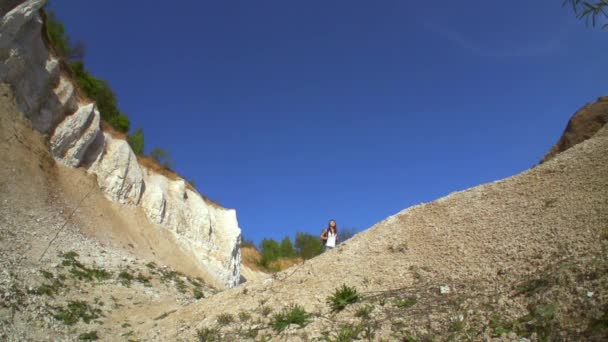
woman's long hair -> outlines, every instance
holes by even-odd
[[[328,227],[327,228],[328,234],[331,230],[331,223],[333,220],[334,224],[334,230],[335,228],[334,232],[337,236],[338,232],[338,228],[337,223],[334,219],[330,219],[328,223]]]

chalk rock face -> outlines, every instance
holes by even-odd
[[[81,107],[72,115],[68,116],[59,124],[50,140],[51,146],[51,151],[54,157],[69,166],[78,167],[82,161],[87,150],[100,131],[100,115],[93,103]]]
[[[38,11],[46,4],[46,0],[3,0],[0,5],[0,81],[11,85],[19,109],[31,120],[33,128],[48,135],[51,153],[56,160],[69,167],[85,167],[89,173],[96,175],[98,185],[108,199],[127,205],[140,205],[150,220],[161,228],[170,230],[177,238],[180,248],[193,252],[197,260],[190,261],[201,264],[219,283],[229,287],[237,285],[240,279],[240,251],[241,235],[235,211],[223,208],[205,199],[197,192],[187,186],[185,181],[179,177],[169,178],[140,166],[134,153],[126,141],[111,136],[100,129],[100,114],[94,103],[85,103],[77,99],[75,86],[68,76],[62,72],[59,60],[50,53],[41,35],[44,23]]]
[[[153,222],[169,229],[175,233],[183,247],[193,252],[199,257],[199,261],[221,281],[231,287],[237,285],[240,279],[240,246],[241,234],[235,211],[228,209],[222,208],[211,202],[204,199],[201,195],[187,187],[186,182],[182,179],[173,180],[144,168],[146,190],[142,197],[142,206],[149,219]]]
[[[41,107],[48,99],[50,91],[58,84],[60,68],[57,59],[51,57],[41,35],[43,21],[37,13],[47,1],[41,0],[31,0],[23,3],[4,15],[0,23],[0,81],[11,84],[16,97],[17,104],[22,112],[31,119],[38,115]]]
[[[125,204],[137,205],[139,203],[144,187],[142,171],[132,150],[126,141],[119,139],[115,139],[107,133],[103,133],[99,136],[103,138],[98,142],[102,145],[103,150],[99,151],[96,159],[89,168],[88,171],[97,175],[97,180],[100,187],[106,196],[111,200]],[[92,148],[92,154],[93,152],[96,148]]]
[[[78,110],[78,106],[76,98],[74,86],[72,84],[67,78],[62,76],[57,87],[53,90],[53,94],[48,97],[40,111],[39,115],[32,117],[32,123],[34,128],[44,133],[48,133],[61,122],[65,116],[75,112]]]

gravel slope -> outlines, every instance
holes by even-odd
[[[418,339],[430,335],[441,338],[448,336],[451,316],[467,311],[467,338],[475,340],[489,338],[494,334],[488,326],[492,315],[497,313],[513,320],[521,319],[549,298],[557,313],[552,315],[550,338],[571,340],[583,336],[590,339],[607,336],[604,329],[598,333],[591,328],[606,315],[607,296],[608,182],[608,128],[604,127],[592,138],[567,150],[545,163],[513,177],[454,193],[433,202],[408,208],[357,235],[337,249],[277,275],[273,279],[224,292],[182,310],[174,315],[187,323],[178,337],[160,327],[167,339],[192,337],[198,327],[214,327],[220,314],[246,312],[255,315],[250,327],[258,331],[258,339],[265,334],[284,340],[319,338],[337,328],[337,322],[356,322],[352,313],[332,315],[324,299],[342,283],[352,286],[370,298],[370,294],[397,289],[411,290],[431,296],[438,293],[440,286],[450,286],[453,295],[466,302],[468,306],[437,310],[433,318],[433,304],[430,300],[426,311],[410,317],[408,325]],[[304,329],[294,329],[290,334],[277,336],[266,324],[272,320],[258,313],[262,304],[276,310],[296,302],[319,317]],[[394,329],[385,315],[374,339],[394,339],[401,329]],[[542,285],[543,291],[530,296],[522,294],[530,281]],[[220,330],[229,336],[239,330],[234,326],[228,325]],[[532,332],[526,336],[536,340],[540,333]]]

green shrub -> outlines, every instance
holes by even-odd
[[[242,311],[238,314],[239,319],[241,322],[245,322],[251,319],[251,315],[249,313]]]
[[[296,232],[295,245],[296,249],[298,252],[299,256],[305,259],[310,259],[322,253],[324,249],[324,244],[322,240],[317,236],[302,232]]]
[[[65,324],[70,326],[76,324],[80,320],[88,324],[93,320],[100,317],[102,313],[100,309],[91,307],[89,304],[83,301],[69,301],[65,307],[60,306],[56,307],[52,307],[54,310],[53,317],[61,321]]]
[[[150,157],[154,159],[156,162],[162,166],[167,169],[172,169],[172,165],[171,158],[169,152],[160,147],[154,147],[150,152]]]
[[[489,324],[490,327],[494,336],[498,337],[506,333],[509,333],[512,329],[512,324],[497,314],[493,314],[491,318]]]
[[[530,279],[516,287],[517,291],[529,297],[536,293],[543,291],[550,287],[550,283],[548,279],[544,278],[539,278],[537,279]]]
[[[224,313],[225,314],[220,314],[217,318],[217,323],[222,326],[224,326],[232,323],[233,321],[234,323],[234,317],[232,314]]]
[[[59,256],[63,258],[62,265],[65,266],[71,266],[70,273],[73,277],[79,280],[84,280],[91,281],[95,280],[99,281],[107,279],[111,277],[111,273],[103,269],[94,267],[91,268],[87,267],[79,261],[77,259],[78,253],[71,251],[66,253],[60,253]]]
[[[68,63],[71,69],[78,85],[91,100],[95,101],[100,113],[101,117],[113,127],[118,130],[125,133],[128,132],[130,124],[129,119],[118,109],[116,98],[114,93],[110,87],[107,81],[93,76],[86,70],[83,61],[75,61]]]
[[[92,332],[84,333],[80,334],[78,337],[79,340],[84,341],[95,341],[99,339],[99,337],[97,333],[97,331],[90,331]]]
[[[266,317],[273,311],[271,307],[263,305],[260,309],[261,314]]]
[[[359,338],[359,334],[361,333],[363,329],[361,326],[356,326],[352,325],[348,324],[350,325],[342,325],[339,332],[338,333],[334,339],[330,339],[330,341],[335,342],[348,342],[356,340]]]
[[[143,273],[138,273],[137,278],[136,276],[135,280],[141,283],[145,286],[147,287],[151,287],[152,286],[150,282],[150,277],[147,277],[142,274]]]
[[[45,283],[42,284],[31,292],[34,294],[37,295],[46,295],[52,297],[59,292],[59,290],[65,286],[62,282],[56,279],[54,279],[51,284]]]
[[[136,155],[140,156],[144,154],[144,134],[142,129],[138,128],[134,133],[128,135],[127,140],[132,149]]]
[[[310,321],[310,314],[305,311],[304,308],[298,305],[294,305],[287,308],[285,308],[280,312],[274,315],[271,324],[272,328],[277,332],[281,332],[290,325],[293,324],[300,325],[298,326],[302,327],[306,326]]]
[[[399,308],[405,309],[410,307],[416,304],[417,303],[417,299],[413,297],[408,297],[410,298],[405,298],[395,301],[394,304]]]
[[[193,294],[195,298],[195,299],[199,299],[204,298],[204,293],[198,288],[194,288],[193,290]]]
[[[119,115],[108,118],[107,121],[111,126],[121,132],[125,133],[129,131],[130,127],[130,121],[128,117],[121,113]]]
[[[547,341],[551,340],[551,336],[555,326],[557,324],[556,319],[556,306],[549,304],[538,305],[529,307],[529,313],[518,320],[517,333],[521,335],[529,336],[536,332],[540,341]]]
[[[371,312],[375,309],[374,305],[368,304],[360,308],[356,311],[355,316],[364,319],[369,319],[370,317]]]
[[[131,284],[134,279],[133,275],[126,270],[122,270],[118,275],[118,279],[119,281],[123,286],[130,287]]]
[[[70,39],[65,32],[65,28],[63,24],[57,20],[55,13],[51,11],[47,11],[46,28],[49,40],[55,51],[57,53],[62,57],[67,58],[70,52]]]
[[[44,270],[40,270],[40,272],[43,276],[44,277],[47,279],[53,279],[54,277],[52,273]]]
[[[213,342],[220,341],[219,330],[215,328],[209,328],[205,327],[197,330],[197,338],[199,342]]]
[[[327,298],[328,303],[332,309],[332,311],[340,311],[344,309],[348,305],[359,301],[360,297],[356,289],[352,287],[346,286],[344,283],[341,287],[336,289],[332,295]]]

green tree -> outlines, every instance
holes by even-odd
[[[127,140],[129,144],[133,150],[136,155],[143,155],[144,153],[144,136],[142,128],[138,128],[133,134],[129,134],[127,138]]]
[[[130,122],[127,116],[120,111],[117,105],[116,97],[109,85],[107,81],[93,76],[86,70],[83,61],[75,61],[69,63],[70,67],[79,86],[91,100],[95,101],[102,118],[116,129],[124,133],[128,132],[130,127]]]
[[[281,257],[290,258],[295,257],[297,254],[292,242],[291,241],[289,237],[285,237],[281,242],[280,247],[280,255]]]
[[[172,169],[172,165],[170,157],[169,152],[165,150],[160,147],[156,147],[150,151],[150,157],[157,161],[160,165],[167,169]]]
[[[302,232],[297,232],[295,240],[295,246],[299,256],[305,259],[309,259],[318,255],[323,252],[324,246],[323,241],[317,236],[312,235],[308,233]]]
[[[589,25],[590,23],[593,27],[600,25],[601,22],[606,22],[601,26],[605,29],[608,29],[608,21],[607,23],[608,15],[608,0],[597,0],[593,1],[577,0],[564,0],[563,4],[571,6],[574,12],[578,19],[583,20]]]
[[[67,34],[64,26],[57,18],[54,12],[50,10],[47,10],[46,29],[49,40],[55,51],[60,57],[73,61],[77,60],[81,60],[85,57],[86,47],[82,41],[71,42],[71,38]]]
[[[53,11],[47,11],[46,27],[48,38],[56,53],[65,58],[69,55],[70,51],[70,37],[66,34],[64,25],[59,21]]]
[[[278,259],[281,255],[281,249],[279,244],[276,240],[272,239],[263,239],[260,245],[260,249],[261,257],[260,264],[265,267],[268,267],[269,263]]]

